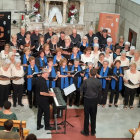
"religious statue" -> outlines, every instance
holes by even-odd
[[[52,7],[49,11],[49,24],[50,24],[55,16],[56,16],[56,17],[58,24],[60,24],[61,26],[62,22],[62,14],[60,10],[57,6]]]

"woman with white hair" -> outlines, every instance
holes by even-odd
[[[97,77],[100,79],[102,86],[102,93],[101,97],[99,97],[98,105],[100,105],[101,103],[102,107],[105,107],[107,99],[107,97],[109,89],[110,84],[109,83],[111,82],[108,82],[112,79],[108,76],[111,76],[112,75],[112,71],[111,70],[108,66],[109,66],[109,61],[105,60],[103,62],[103,67],[100,67],[97,73]],[[101,98],[101,102],[100,100]]]
[[[10,49],[10,44],[5,44],[4,48],[5,49],[1,51],[1,58],[4,59],[8,58],[9,53]]]
[[[124,38],[125,37],[121,36],[119,38],[119,43],[116,43],[115,46],[115,50],[117,46],[121,48],[124,48]]]
[[[94,37],[93,40],[93,44],[92,45],[94,49],[94,44],[98,44],[99,40],[98,37]]]
[[[14,67],[15,59],[15,54],[12,52],[9,53],[9,58],[11,62],[10,68],[12,69]]]
[[[130,42],[126,41],[128,42],[125,42],[125,44],[124,48],[121,49],[125,50],[127,52],[128,52],[130,48],[129,49],[130,45]]]
[[[135,47],[136,46],[131,46],[130,49],[130,51],[126,52],[126,56],[131,62],[131,58],[134,57]]]
[[[15,59],[15,65],[12,69],[12,77],[18,77],[16,78],[13,80],[12,79],[13,94],[13,107],[16,107],[17,99],[18,96],[18,105],[23,106],[24,106],[22,103],[22,98],[24,86],[24,77],[23,79],[24,73],[23,66],[21,66],[21,60],[19,59]]]
[[[15,46],[11,46],[10,48],[11,52],[13,52],[15,56],[15,59],[20,59],[20,54],[18,52],[17,54],[17,50]]]
[[[138,69],[139,68],[140,70],[140,51],[139,50],[135,50],[134,53],[134,57],[132,57],[131,62],[132,63],[136,63]]]
[[[89,46],[88,41],[87,35],[86,37],[85,35],[82,39],[82,41],[80,45],[80,48],[79,55],[83,54],[83,53],[85,49],[85,48]]]
[[[92,56],[98,59],[99,57],[100,52],[101,53],[99,50],[99,44],[95,43],[97,44],[94,44],[93,48],[94,46],[94,48],[92,52],[90,53],[94,55]]]
[[[130,69],[125,72],[123,80],[124,80],[125,90],[125,102],[124,109],[128,108],[127,107],[129,98],[130,98],[129,105],[130,109],[133,109],[133,105],[134,97],[138,87],[139,87],[140,77],[140,72],[136,70],[137,65],[135,63],[131,63],[133,64],[130,64]]]
[[[10,78],[8,77],[11,77],[11,71],[10,67],[11,61],[8,59],[6,59],[3,65],[0,69],[0,75],[4,76],[5,77],[0,77],[0,93],[1,91],[0,96],[0,110],[2,110],[3,106],[5,101],[8,101],[8,95],[12,94],[11,93],[11,87]]]
[[[107,44],[105,48],[108,47],[110,47],[110,52],[113,52],[114,48],[112,44],[112,38],[107,38]]]

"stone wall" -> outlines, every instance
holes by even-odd
[[[119,32],[119,36],[122,35],[124,36],[126,42],[128,40],[129,32],[129,28],[130,28],[137,33],[137,40],[136,47],[140,49],[140,5],[136,3],[131,1],[132,0],[116,0],[116,8],[115,6],[116,11],[114,12],[119,13],[120,13]]]

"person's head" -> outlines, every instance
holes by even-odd
[[[35,58],[32,56],[29,57],[29,62],[31,66],[34,66],[35,64]]]
[[[109,61],[108,60],[104,60],[103,63],[103,67],[106,68],[108,67],[109,63]]]
[[[15,54],[12,52],[9,53],[9,58],[10,60],[14,60],[15,58]]]
[[[105,50],[106,53],[109,53],[110,51],[110,47],[106,47]]]
[[[10,44],[5,44],[4,49],[5,51],[9,51],[10,47]]]
[[[78,47],[75,46],[75,48],[74,46],[72,50],[74,54],[77,54],[78,52]]]
[[[5,101],[4,104],[4,109],[6,110],[10,110],[11,108],[11,102],[7,101]]]
[[[102,26],[100,29],[100,33],[102,36],[103,30],[104,28]]]
[[[124,49],[121,53],[121,58],[124,59],[126,58],[126,51]]]
[[[28,57],[30,53],[30,48],[29,47],[25,47],[23,51]]]
[[[45,68],[43,68],[42,71],[42,77],[44,77],[46,79],[49,75],[49,69]]]
[[[103,29],[102,34],[103,32],[103,37],[107,38],[105,37],[107,37],[107,31],[108,33],[107,29]]]
[[[53,43],[57,43],[59,40],[58,36],[57,35],[53,35],[51,38],[51,42]]]
[[[121,61],[120,60],[116,60],[114,64],[117,68],[119,68],[121,64]]]
[[[41,36],[39,36],[39,43],[43,43],[44,45],[44,38],[41,34]]]
[[[72,31],[73,36],[76,36],[77,35],[77,31],[78,30],[74,29]]]
[[[25,33],[26,38],[29,39],[30,39],[31,33],[32,32],[28,31]]]
[[[42,58],[44,58],[44,53],[43,49],[40,49],[39,52],[39,56]]]
[[[125,50],[129,50],[130,44],[131,43],[127,41],[126,43],[125,41]]]
[[[52,27],[49,27],[48,31],[50,35],[51,33],[52,35]]]
[[[107,38],[107,44],[109,47],[112,43],[112,38]]]
[[[34,31],[34,32],[38,37],[39,31],[39,27],[36,27]]]
[[[88,62],[88,67],[90,71],[93,67],[93,63],[92,62]]]
[[[10,120],[6,120],[4,123],[4,126],[5,130],[10,131],[12,130],[13,126],[13,121],[9,119]]]
[[[62,58],[59,63],[60,66],[66,66],[67,64],[67,59],[66,58]]]
[[[97,72],[97,70],[92,68],[90,71],[90,77],[95,77],[95,76]]]
[[[92,35],[93,33],[93,28],[90,28],[89,31],[89,35]]]
[[[71,43],[71,38],[69,36],[65,36],[65,43]]]
[[[32,134],[29,134],[26,138],[26,140],[37,140],[37,139],[36,135]]]
[[[135,50],[135,46],[131,46],[130,49],[130,54],[133,55],[134,55]]]
[[[16,42],[17,40],[17,35],[13,34],[12,36],[11,34],[11,38],[13,42]]]
[[[11,62],[9,59],[6,59],[4,62],[3,66],[7,72],[8,68],[9,69]]]
[[[48,66],[51,67],[53,66],[53,60],[54,59],[50,58],[48,60]]]
[[[116,47],[115,53],[118,54],[120,54],[121,49],[119,48],[121,47]]]
[[[79,60],[80,59],[76,58],[74,60],[74,65],[77,66],[79,65]]]
[[[87,36],[84,36],[82,39],[83,44],[84,43],[88,43],[88,39]]]
[[[140,54],[140,51],[139,50],[135,50],[134,55],[135,58],[139,58]]]
[[[23,26],[21,26],[20,30],[21,34],[25,35],[23,34],[25,34],[25,27]]]
[[[87,55],[91,54],[92,49],[90,48],[92,47],[86,47],[84,51],[84,54],[88,54]]]
[[[130,65],[130,69],[131,71],[135,71],[137,66],[136,63],[131,63]]]
[[[11,52],[13,52],[15,55],[17,52],[17,48],[15,46],[11,46],[10,48]]]
[[[60,34],[61,41],[62,40],[66,39],[65,38],[65,32],[61,31]]]
[[[63,51],[61,48],[57,48],[56,50],[56,54],[57,56],[61,56],[61,55]]]
[[[15,65],[16,67],[20,67],[21,65],[21,60],[19,59],[15,59]]]
[[[105,56],[104,53],[100,53],[99,56],[99,60],[102,61],[103,61]]]
[[[43,50],[45,51],[49,51],[50,49],[49,43],[48,45],[47,43],[43,45]]]
[[[99,47],[99,44],[95,43],[97,44],[94,44],[94,51],[98,51]]]
[[[98,43],[98,37],[94,37],[93,40],[94,44]]]
[[[124,38],[125,37],[121,36],[119,38],[119,43],[123,43],[124,42]]]

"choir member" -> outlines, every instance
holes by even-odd
[[[53,63],[54,66],[58,66],[61,59],[65,57],[61,55],[63,50],[61,48],[57,48],[55,52],[56,52],[56,55],[54,56]]]
[[[130,69],[125,72],[123,80],[124,80],[125,90],[125,102],[124,109],[128,108],[127,107],[129,98],[130,98],[129,105],[130,109],[133,109],[133,105],[134,97],[138,87],[139,87],[140,77],[140,72],[136,70],[137,65],[134,63],[133,62],[130,66]]]
[[[42,34],[39,33],[39,29],[40,28],[36,27],[33,34],[31,36],[31,45],[33,50],[35,47],[35,43],[39,40],[39,36]]]
[[[135,50],[134,52],[134,56],[131,60],[131,63],[136,63],[138,69],[139,67],[140,69],[140,51],[139,50]]]
[[[92,68],[93,70],[93,66],[94,66],[92,62],[88,62],[88,67],[85,73],[85,75],[83,80],[85,80],[89,78],[89,73]]]
[[[23,106],[24,106],[22,103],[22,98],[24,86],[24,77],[23,79],[24,73],[23,66],[21,66],[21,61],[20,59],[16,59],[15,61],[15,65],[12,69],[12,76],[15,77],[13,76],[18,77],[20,78],[14,78],[16,79],[12,80],[13,94],[13,107],[16,107],[17,99],[18,96],[18,105]]]
[[[88,34],[84,35],[87,36],[88,40],[89,46],[92,46],[93,42],[93,37],[94,39],[95,35],[93,32],[93,28],[90,28]]]
[[[105,56],[104,53],[100,53],[99,56],[98,67],[95,69],[98,69],[103,66],[103,61],[105,60]]]
[[[8,101],[8,95],[12,94],[11,93],[11,84],[9,76],[10,78],[11,76],[11,71],[10,67],[11,61],[8,59],[6,59],[3,65],[0,69],[0,75],[7,76],[5,77],[0,77],[0,92],[1,90],[0,97],[0,110],[2,110],[3,106],[5,101]]]
[[[1,59],[5,59],[8,58],[9,54],[10,46],[10,44],[5,44],[4,48],[5,49],[1,51]]]
[[[46,57],[46,59],[48,55],[49,57],[51,54],[49,43],[48,45],[47,43],[43,45],[43,48],[44,54]]]
[[[58,45],[60,47],[66,46],[65,45],[65,32],[61,31],[60,34]]]
[[[98,44],[99,38],[98,37],[94,37],[93,40],[93,44],[92,45],[94,50],[94,44]]]
[[[67,87],[69,86],[69,82],[68,75],[65,71],[68,71],[67,63],[67,59],[66,58],[62,58],[59,63],[59,66],[57,70],[58,72],[57,86],[62,90]],[[67,97],[65,95],[64,97],[65,101],[67,101]]]
[[[78,46],[80,46],[81,38],[81,37],[78,33],[77,35],[77,31],[78,30],[74,29],[73,28],[72,33],[70,36],[72,42],[74,46],[80,47]]]
[[[130,45],[130,42],[125,42],[125,45],[123,49],[124,50],[127,52],[128,52],[130,48],[129,49]]]
[[[9,58],[11,62],[10,68],[12,69],[14,67],[15,59],[15,54],[12,52],[9,53]]]
[[[131,46],[130,49],[130,51],[126,52],[127,59],[128,58],[131,62],[131,58],[134,57],[135,47],[136,46]]]
[[[20,59],[20,55],[17,51],[16,47],[15,46],[11,46],[10,48],[11,52],[13,52],[15,56],[15,59]]]
[[[53,59],[51,58],[48,59],[48,64],[47,68],[48,68],[50,73],[49,76],[50,77],[56,77],[55,79],[52,80],[54,81],[50,81],[48,78],[46,82],[48,87],[49,88],[54,88],[56,86],[56,82],[57,78],[56,75],[57,75],[56,69],[53,67]]]
[[[30,64],[26,70],[25,78],[27,78],[27,90],[28,94],[29,108],[32,108],[33,105],[36,109],[37,108],[36,101],[36,89],[35,91],[36,82],[37,78],[31,74],[35,73],[33,72],[39,72],[39,70],[37,66],[35,64],[35,59],[32,55],[30,58],[29,56],[29,62]],[[34,91],[34,95],[33,102],[32,104],[32,97]]]
[[[24,45],[25,37],[25,27],[23,26],[21,26],[20,31],[21,32],[17,33],[17,40],[19,41],[20,45]]]
[[[125,37],[121,36],[119,38],[119,43],[116,43],[115,46],[115,50],[117,45],[118,46],[122,49],[124,46],[124,38]]]
[[[118,108],[117,101],[118,103],[119,93],[122,89],[123,83],[123,77],[124,73],[123,70],[120,65],[121,65],[121,61],[120,60],[116,60],[114,65],[116,66],[114,67],[112,73],[113,71],[113,74],[111,82],[111,91],[109,103],[109,107],[111,107],[112,106],[114,94],[115,94],[114,104],[116,108],[117,106]]]
[[[99,101],[98,105],[100,105],[101,103],[102,107],[105,107],[107,99],[108,92],[109,90],[109,86],[110,86],[109,82],[111,79],[112,78],[108,77],[112,75],[111,69],[108,67],[109,63],[107,60],[104,60],[103,63],[103,67],[100,67],[98,71],[97,77],[101,79],[100,80],[102,85],[102,93],[101,102]],[[107,78],[102,78],[102,77],[106,77]],[[100,100],[100,97],[99,98]]]
[[[36,56],[35,62],[38,68],[42,69],[43,68],[47,66],[47,59],[45,55],[44,57],[44,52],[42,48],[39,52],[39,56],[37,58]]]
[[[99,44],[95,43],[97,44],[94,44],[93,48],[94,46],[94,50],[90,53],[93,54],[93,57],[99,59],[99,55],[101,52],[99,50]]]
[[[107,44],[105,48],[108,47],[110,47],[110,52],[113,52],[114,50],[114,48],[112,42],[112,38],[107,38]]]
[[[17,49],[18,52],[20,48],[20,44],[18,40],[17,39],[17,35],[13,35],[15,34],[11,35],[11,39],[13,39],[8,43],[12,46],[15,46]]]
[[[76,98],[75,103],[77,107],[79,106],[80,96],[80,90],[79,89],[82,83],[82,77],[80,77],[85,75],[83,74],[80,75],[82,76],[77,76],[71,75],[70,82],[70,84],[73,84],[74,82],[76,89]],[[74,65],[69,69],[72,71],[76,71],[74,72],[81,71],[82,71],[82,69],[79,64],[79,59],[77,58],[74,59]],[[69,106],[72,106],[72,98],[74,93],[71,93],[69,96]]]
[[[113,55],[114,54],[110,53],[110,47],[106,47],[105,50],[105,58],[103,59],[108,60],[109,64],[110,69],[113,63]]]
[[[38,53],[40,49],[41,50],[43,48],[44,42],[44,37],[43,36],[39,36],[39,38],[38,42],[35,43],[35,49]]]
[[[119,46],[115,48],[115,52],[113,54],[113,59],[114,61],[117,57],[118,56],[122,55],[120,54],[121,50],[121,48]]]
[[[27,44],[29,44],[31,47],[31,32],[29,31],[28,30],[25,34],[24,45]]]
[[[51,39],[52,36],[57,34],[52,31],[52,27],[49,27],[48,31],[44,36],[45,43],[50,43]]]
[[[101,30],[97,32],[96,35],[100,41],[100,37],[101,38],[103,34],[103,29],[105,28],[101,27],[100,29]]]
[[[29,47],[25,47],[23,52],[25,53],[21,56],[21,63],[23,67],[24,71],[25,71],[29,64],[30,50],[30,48]]]
[[[70,60],[74,60],[76,58],[80,59],[80,55],[78,53],[78,47],[74,46],[76,47],[73,47],[72,52],[70,59]]]

